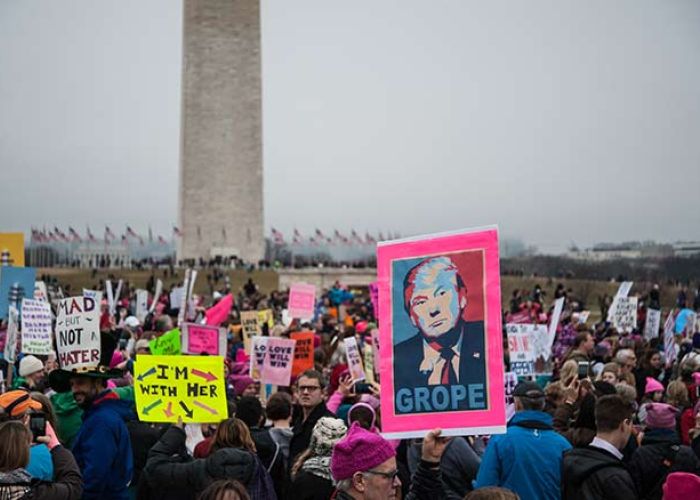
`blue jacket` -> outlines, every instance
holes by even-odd
[[[118,399],[117,395],[111,391],[105,391],[96,398],[91,407],[84,412],[82,425],[74,441],[73,451],[76,461],[82,472],[84,485],[83,500],[100,499],[128,500],[127,488],[132,477],[133,467],[133,458],[129,434],[125,422],[135,418],[130,402]]]
[[[45,444],[35,444],[30,447],[30,458],[29,463],[26,469],[33,478],[52,482],[54,473],[53,463],[51,453]]]
[[[516,413],[509,422],[506,434],[493,436],[489,442],[483,457],[474,487],[499,486],[507,488],[517,493],[522,500],[560,500],[562,454],[572,447],[567,440],[552,429],[552,417],[544,412],[536,411],[522,411]]]

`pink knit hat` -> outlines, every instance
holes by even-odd
[[[254,379],[246,375],[236,375],[231,377],[236,396],[242,396],[243,392],[252,384],[255,383]]]
[[[700,478],[694,474],[685,472],[674,472],[669,474],[663,487],[663,500],[684,500],[692,498],[700,498]]]
[[[346,436],[337,442],[333,450],[331,461],[331,472],[334,479],[338,481],[350,478],[356,472],[363,472],[378,466],[396,455],[394,448],[390,443],[378,434],[370,432],[361,427],[358,422],[354,422]]]
[[[671,405],[664,403],[649,403],[645,405],[647,411],[646,424],[648,428],[671,429],[676,429],[676,421],[677,409]]]
[[[646,384],[644,393],[647,394],[652,393],[650,392],[664,391],[664,386],[657,380],[651,377],[646,377]]]

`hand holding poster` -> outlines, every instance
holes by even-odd
[[[35,281],[34,294],[34,299],[39,300],[45,302],[49,302],[48,292],[46,285],[44,281]]]
[[[632,288],[633,282],[622,282],[619,287],[615,295],[608,311],[607,320],[609,322],[613,322],[613,318],[616,312],[618,303],[620,298],[626,298]]]
[[[380,360],[382,429],[385,436],[391,438],[423,437],[428,430],[439,427],[445,435],[488,434],[505,432],[505,407],[503,377],[499,266],[497,228],[490,228],[434,235],[380,243],[377,250],[381,347]]]
[[[180,330],[176,328],[155,338],[149,342],[149,348],[152,355],[168,355],[172,356],[181,354],[181,341]]]
[[[29,354],[47,355],[53,351],[52,342],[52,316],[50,304],[48,302],[31,299],[22,299],[22,330],[21,335],[22,353]]]
[[[135,314],[141,323],[143,323],[148,313],[148,290],[138,289],[136,291],[136,307]]]
[[[617,300],[617,304],[616,309],[613,315],[612,322],[613,326],[617,329],[618,333],[630,333],[637,327],[637,305],[638,301],[637,297],[619,297]]]
[[[556,337],[556,330],[558,326],[565,301],[564,297],[561,297],[555,301],[554,309],[552,315],[547,333],[547,337],[546,344],[542,344],[536,353],[536,357],[541,356],[546,362],[551,356],[551,350]],[[534,340],[539,343],[541,339],[538,337],[532,340]]]
[[[261,373],[261,382],[281,386],[289,386],[294,358],[294,349],[296,341],[294,340],[277,337],[268,337],[266,352]]]
[[[3,354],[5,359],[10,363],[14,363],[16,360],[17,347],[19,331],[19,311],[13,306],[9,306],[8,311],[8,321],[7,326],[5,346]]]
[[[664,351],[667,368],[671,367],[677,356],[674,334],[674,323],[675,325],[674,311],[670,310],[664,325]]]
[[[292,375],[297,376],[306,370],[314,368],[314,332],[295,332],[290,334],[290,338],[296,341],[294,353],[294,360],[292,368]]]
[[[92,298],[79,296],[64,299],[59,302],[58,306],[56,324],[56,341],[58,358],[61,368],[67,371],[78,369],[96,367],[100,360],[101,352],[99,307]]]
[[[533,334],[536,330],[537,325],[513,324],[507,324],[506,328],[508,340],[510,365],[511,371],[520,376],[529,376],[535,374],[534,364],[536,357],[535,350],[535,342],[533,338]]]
[[[360,381],[365,379],[365,374],[360,351],[355,337],[351,336],[344,339],[348,368],[354,382]]]
[[[226,356],[226,334],[223,328],[216,326],[201,325],[194,323],[183,323],[181,332],[182,336],[181,341],[184,353],[198,355],[204,354],[216,356]]]
[[[316,286],[305,283],[294,283],[290,289],[288,305],[289,314],[292,318],[296,318],[306,320],[313,318],[315,306]]]
[[[156,283],[156,287],[154,296],[150,307],[149,308],[149,313],[152,313],[155,309],[156,305],[158,302],[163,288],[163,284],[162,280],[158,279]]]
[[[184,422],[204,423],[209,422],[220,422],[228,417],[223,371],[223,358],[218,356],[150,356],[138,356],[134,364],[134,390],[137,410],[140,420],[146,422],[177,422],[180,416]]]
[[[274,319],[272,311],[268,309],[257,311],[258,317],[258,327],[262,333],[264,332],[263,325],[267,325],[268,333],[274,326]]]
[[[645,340],[650,340],[659,336],[660,323],[661,315],[661,311],[654,309],[647,309],[647,312],[644,329],[644,336]]]

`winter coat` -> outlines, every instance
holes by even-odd
[[[663,429],[651,429],[645,433],[641,446],[634,453],[628,466],[632,477],[639,492],[644,499],[659,499],[663,497],[662,487],[668,474],[672,472],[687,472],[696,474],[700,473],[700,463],[690,447],[682,445],[678,436],[673,430]]]
[[[445,498],[462,500],[466,494],[472,490],[472,482],[476,477],[481,463],[481,459],[464,437],[456,437],[449,441],[441,458],[440,467]],[[415,472],[421,457],[421,444],[417,443],[412,445],[408,451],[408,464],[411,475]]]
[[[335,417],[335,415],[327,409],[326,404],[322,402],[313,409],[306,420],[303,420],[303,412],[301,408],[295,408],[293,425],[292,429],[293,433],[293,437],[291,438],[289,450],[290,466],[294,463],[296,457],[307,449],[310,442],[313,429],[318,420],[323,417]]]
[[[623,462],[609,452],[592,446],[582,448],[575,448],[564,455],[562,467],[562,500],[616,500],[620,499],[633,500],[639,498],[632,477]]]
[[[79,468],[72,454],[66,449],[59,445],[50,450],[56,479],[52,482],[33,479],[25,469],[19,469],[10,472],[0,473],[0,498],[20,498],[24,500],[80,500],[82,493],[82,480]]]
[[[149,451],[158,441],[165,430],[164,426],[132,420],[126,424],[132,445],[133,461],[133,478],[130,486],[135,486],[139,483],[142,472],[146,464]]]
[[[62,393],[56,393],[52,395],[50,399],[57,417],[57,427],[56,431],[59,439],[65,447],[72,448],[74,440],[82,424],[82,418],[83,410],[77,405],[71,391]]]
[[[46,481],[51,481],[54,477],[54,471],[51,453],[45,444],[33,444],[30,448],[30,456],[29,463],[26,468],[27,472],[34,478]]]
[[[522,500],[559,500],[560,494],[562,453],[572,448],[570,443],[553,429],[551,416],[541,411],[520,411],[515,414],[508,423],[507,434],[496,435],[491,438],[484,454],[474,487],[499,486],[510,489],[519,495]]]
[[[293,436],[293,432],[291,428],[276,428],[272,427],[268,429],[271,437],[280,448],[283,458],[286,470],[291,467],[290,463],[289,452],[290,441]]]
[[[332,481],[311,473],[307,471],[301,470],[294,478],[289,489],[289,498],[296,500],[327,500],[331,497],[335,489]]]
[[[564,437],[575,447],[581,447],[589,445],[595,436],[596,431],[585,427],[577,427],[571,426],[575,414],[576,406],[569,404],[563,404],[558,406],[554,412],[553,419],[553,426],[556,431]]]
[[[412,476],[409,491],[403,500],[440,500],[444,497],[444,493],[440,468],[437,463],[433,464],[421,460],[414,475]],[[335,495],[335,500],[352,500],[351,496],[344,492],[340,491]],[[406,491],[405,486],[402,490]]]
[[[285,467],[284,459],[280,448],[273,439],[268,429],[254,427],[250,429],[251,435],[256,447],[256,454],[269,474],[273,482],[278,499],[285,498],[290,484],[290,479],[288,471]]]
[[[151,499],[193,499],[214,481],[221,479],[234,479],[242,483],[248,491],[252,499],[260,499],[275,498],[274,489],[267,473],[253,453],[237,448],[225,448],[212,452],[206,459],[193,459],[187,455],[185,445],[186,435],[183,429],[173,426],[163,434],[158,442],[151,448],[143,475],[142,485],[149,491],[140,488],[138,496]]]
[[[133,457],[131,443],[126,422],[135,418],[130,403],[120,400],[117,395],[108,390],[100,394],[89,408],[83,413],[83,423],[75,438],[73,453],[83,475],[84,487],[83,499],[90,500],[128,499],[127,488],[132,478],[133,468]]]

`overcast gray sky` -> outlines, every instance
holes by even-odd
[[[505,235],[522,238],[546,251],[560,250],[573,240],[581,245],[599,241],[700,239],[697,193],[700,180],[700,2],[694,0],[542,1],[373,0],[348,2],[263,0],[262,13],[265,210],[266,227],[275,226],[288,235],[292,229],[399,231],[404,235],[497,223]],[[88,223],[100,235],[106,223],[123,232],[125,224],[169,235],[177,213],[182,8],[179,0],[1,0],[0,5],[0,162],[4,187],[0,202],[0,230],[28,230],[30,226],[73,226],[82,233]]]

